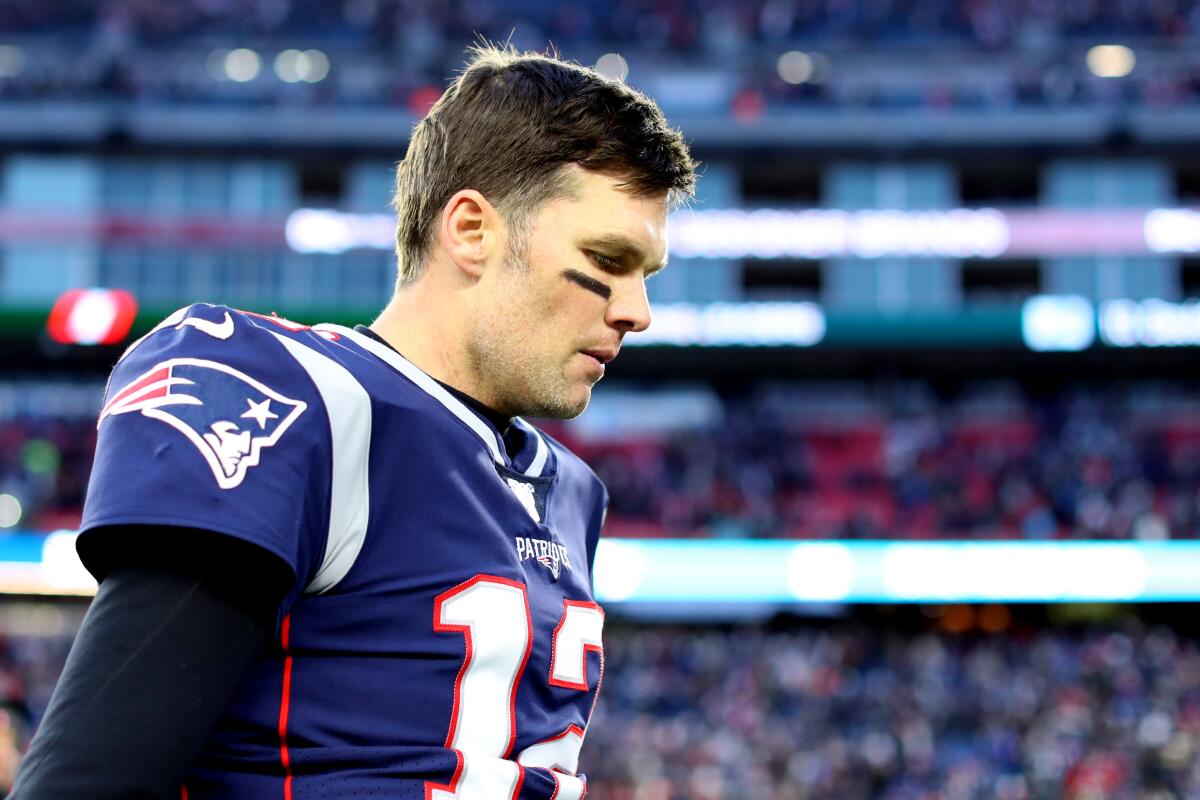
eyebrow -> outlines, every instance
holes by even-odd
[[[586,249],[596,249],[601,251],[605,254],[612,254],[624,258],[628,258],[640,264],[650,262],[650,258],[640,245],[633,240],[621,234],[604,234],[588,238],[582,242],[580,246]],[[665,267],[665,261],[652,267],[646,271],[647,276],[656,273]]]

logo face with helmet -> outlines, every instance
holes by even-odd
[[[161,362],[116,392],[100,412],[100,423],[109,416],[137,412],[170,425],[184,435],[198,450],[210,468],[220,489],[233,489],[241,484],[250,468],[259,463],[262,450],[274,445],[308,406],[302,401],[286,397],[243,373],[223,363],[204,359],[178,358]]]

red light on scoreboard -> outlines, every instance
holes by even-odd
[[[47,323],[47,331],[54,341],[65,344],[91,345],[119,343],[127,337],[135,319],[137,311],[137,302],[131,294],[122,290],[90,289],[76,289],[65,292],[57,299],[50,313]]]

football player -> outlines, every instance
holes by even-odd
[[[601,681],[603,612],[591,595],[591,566],[606,507],[605,488],[581,461],[521,417],[569,418],[581,413],[625,336],[650,324],[645,279],[666,264],[666,213],[694,191],[694,161],[653,102],[622,83],[551,57],[483,46],[414,132],[396,181],[398,280],[393,299],[370,327],[308,326],[213,305],[196,304],[172,314],[128,350],[113,371],[99,420],[99,441],[77,549],[101,585],[13,790],[16,800],[175,798],[239,800],[374,797],[438,800],[579,800],[587,790],[577,759]]]

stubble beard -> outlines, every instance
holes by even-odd
[[[511,291],[498,303],[492,304],[485,313],[477,314],[473,320],[467,351],[473,369],[485,386],[490,387],[497,411],[505,414],[551,419],[570,419],[582,413],[590,398],[590,390],[583,393],[582,398],[574,398],[565,375],[566,362],[554,360],[550,352],[554,343],[547,343],[541,334],[538,316],[526,294],[530,269],[522,254],[511,253],[505,267]],[[543,352],[548,360],[544,364],[539,357]],[[512,335],[513,331],[520,332],[519,338]]]

